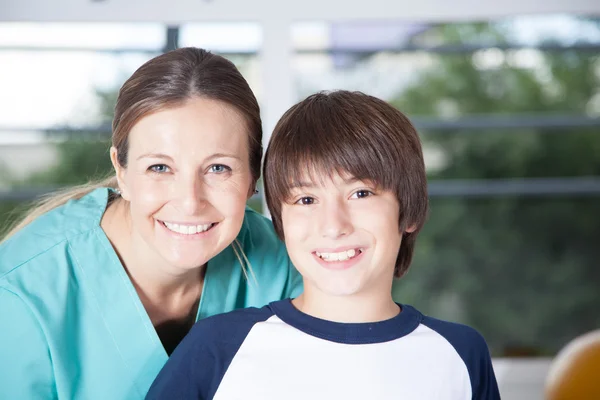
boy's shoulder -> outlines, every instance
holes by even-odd
[[[237,345],[241,344],[249,332],[255,324],[265,321],[274,315],[269,305],[260,308],[254,307],[239,309],[205,318],[200,320],[194,325],[189,334],[196,343],[203,343],[207,345],[224,344],[230,344]]]
[[[471,384],[471,388],[474,398],[498,399],[500,398],[489,349],[484,337],[475,329],[466,325],[441,320],[426,316],[422,317],[421,324],[442,337],[451,345],[462,360],[467,368]]]
[[[442,320],[427,316],[424,315],[421,320],[421,324],[434,331],[448,341],[464,359],[463,355],[472,354],[470,353],[481,351],[488,353],[488,348],[484,337],[475,329],[467,325]]]
[[[421,324],[443,338],[446,342],[450,344],[454,350],[462,360],[468,372],[473,393],[479,393],[489,391],[493,394],[497,387],[493,371],[490,353],[486,342],[483,336],[475,329],[469,326],[457,323],[445,321],[426,316],[422,317]],[[498,398],[493,396],[489,398]]]
[[[154,382],[146,398],[151,399],[178,398],[200,398],[207,399],[213,397],[222,379],[238,351],[255,325],[270,318],[273,314],[268,305],[261,308],[250,307],[212,316],[199,320],[177,347]]]

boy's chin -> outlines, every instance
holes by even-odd
[[[319,291],[324,294],[329,296],[340,297],[350,297],[360,295],[362,291],[362,284],[358,283],[343,283],[337,282],[335,283],[331,283],[318,285]]]

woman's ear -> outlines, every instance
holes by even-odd
[[[248,200],[254,195],[258,193],[258,191],[256,188],[256,183],[252,183],[254,184],[251,184],[247,195],[247,200]]]
[[[128,189],[126,183],[125,174],[126,176],[126,168],[121,165],[118,160],[118,152],[115,146],[110,147],[110,156],[111,162],[115,171],[121,197],[124,199],[129,201]]]

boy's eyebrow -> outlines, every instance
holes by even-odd
[[[347,184],[352,184],[361,181],[361,180],[355,177],[349,177],[351,178],[344,179],[344,183]]]
[[[290,185],[290,189],[299,188],[308,188],[317,186],[314,182],[310,181],[296,181]],[[345,184],[349,185],[357,182],[362,180],[355,177],[351,177],[343,180]]]
[[[299,188],[313,187],[314,185],[315,184],[311,182],[299,181],[295,181],[297,182],[293,182],[290,186],[290,189]]]

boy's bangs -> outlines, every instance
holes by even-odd
[[[309,185],[323,185],[328,180],[332,180],[336,173],[343,178],[352,178],[371,183],[383,189],[393,190],[393,166],[388,163],[392,160],[384,160],[376,149],[363,146],[348,140],[332,143],[327,140],[315,140],[290,143],[279,157],[279,169],[276,174],[273,184],[274,193],[276,197],[286,202],[290,200],[292,189]]]

